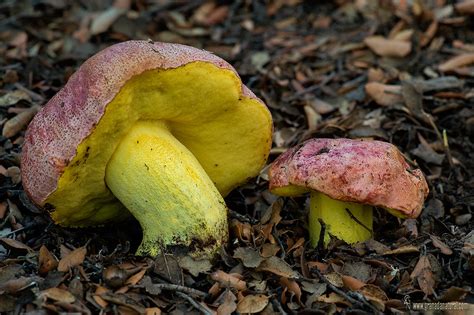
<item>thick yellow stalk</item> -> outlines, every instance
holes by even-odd
[[[330,239],[329,234],[350,244],[364,241],[371,238],[372,234],[372,207],[370,206],[357,203],[335,200],[326,195],[319,192],[313,191],[310,198],[309,231],[312,246],[316,247],[320,238],[321,226],[318,219],[322,219],[325,225],[324,245],[328,244]]]
[[[227,211],[223,198],[194,155],[171,134],[165,123],[158,121],[140,121],[135,124],[120,142],[107,165],[105,178],[107,186],[140,223],[143,231],[143,240],[136,254],[156,255],[163,248],[170,246],[178,246],[186,248],[197,255],[210,256],[227,240]]]

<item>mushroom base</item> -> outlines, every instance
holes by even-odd
[[[211,257],[228,238],[227,211],[223,198],[194,155],[172,135],[163,121],[140,121],[135,124],[120,142],[107,165],[105,177],[107,186],[120,201],[140,223],[143,231],[143,240],[136,254],[154,256],[164,249],[170,247],[188,248],[193,256]]]
[[[316,247],[319,241],[321,232],[321,225],[318,220],[320,219],[325,223],[324,244],[325,246],[330,242],[330,235],[346,242],[350,244],[364,241],[372,238],[372,206],[365,205],[357,203],[335,200],[322,193],[313,191],[310,198],[309,231],[312,246]]]

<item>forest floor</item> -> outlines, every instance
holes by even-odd
[[[7,1],[0,2],[0,121],[3,127],[0,154],[0,313],[52,314],[61,312],[134,314],[241,313],[322,314],[338,312],[377,313],[406,313],[408,302],[443,303],[451,302],[474,303],[474,176],[474,1],[466,1],[453,5],[445,1],[298,1],[143,1],[63,1],[57,0]],[[229,208],[230,240],[215,261],[180,259],[166,253],[153,258],[133,256],[142,236],[138,223],[131,220],[95,228],[71,229],[55,225],[47,214],[31,203],[22,188],[19,163],[24,133],[30,119],[67,81],[70,75],[89,57],[105,47],[131,39],[139,39],[180,43],[208,50],[225,59],[235,67],[245,84],[268,105],[273,117],[274,133],[269,163],[287,149],[310,138],[368,138],[392,142],[426,175],[430,191],[421,216],[416,219],[401,220],[378,208],[374,213],[374,239],[352,246],[333,239],[327,249],[312,249],[307,242],[307,197],[279,198],[269,193],[266,170],[225,198]],[[467,308],[468,304],[438,304],[447,307]]]

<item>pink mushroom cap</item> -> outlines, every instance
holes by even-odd
[[[429,192],[427,183],[420,169],[411,169],[398,149],[392,144],[379,141],[370,141],[346,139],[322,139],[312,139],[283,153],[271,166],[269,171],[270,179],[270,190],[276,193],[288,195],[295,190],[291,187],[303,188],[300,192],[307,190],[314,190],[325,194],[334,199],[343,201],[360,203],[385,208],[404,217],[415,218],[421,213],[423,204]],[[285,188],[288,188],[289,193],[285,193]]]

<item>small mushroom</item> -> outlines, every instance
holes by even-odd
[[[55,222],[65,226],[81,227],[101,224],[124,217],[130,213],[140,222],[143,232],[143,240],[137,253],[156,255],[160,249],[172,246],[189,249],[196,256],[207,256],[213,253],[226,241],[228,233],[226,207],[223,197],[238,185],[257,175],[267,159],[271,145],[272,122],[270,113],[264,103],[243,85],[236,71],[222,59],[206,51],[183,45],[145,41],[130,41],[111,46],[95,55],[83,64],[64,86],[33,119],[26,133],[21,163],[23,184],[26,192],[35,203],[49,210]]]
[[[344,139],[312,139],[283,153],[271,166],[269,172],[271,193],[283,196],[296,196],[310,191],[309,231],[312,245],[316,246],[320,238],[321,226],[319,219],[325,224],[324,244],[329,243],[329,234],[348,243],[354,243],[368,240],[372,235],[372,206],[380,207],[399,217],[416,218],[420,213],[425,199],[429,191],[425,178],[419,169],[411,169],[400,152],[394,145],[385,142]]]

